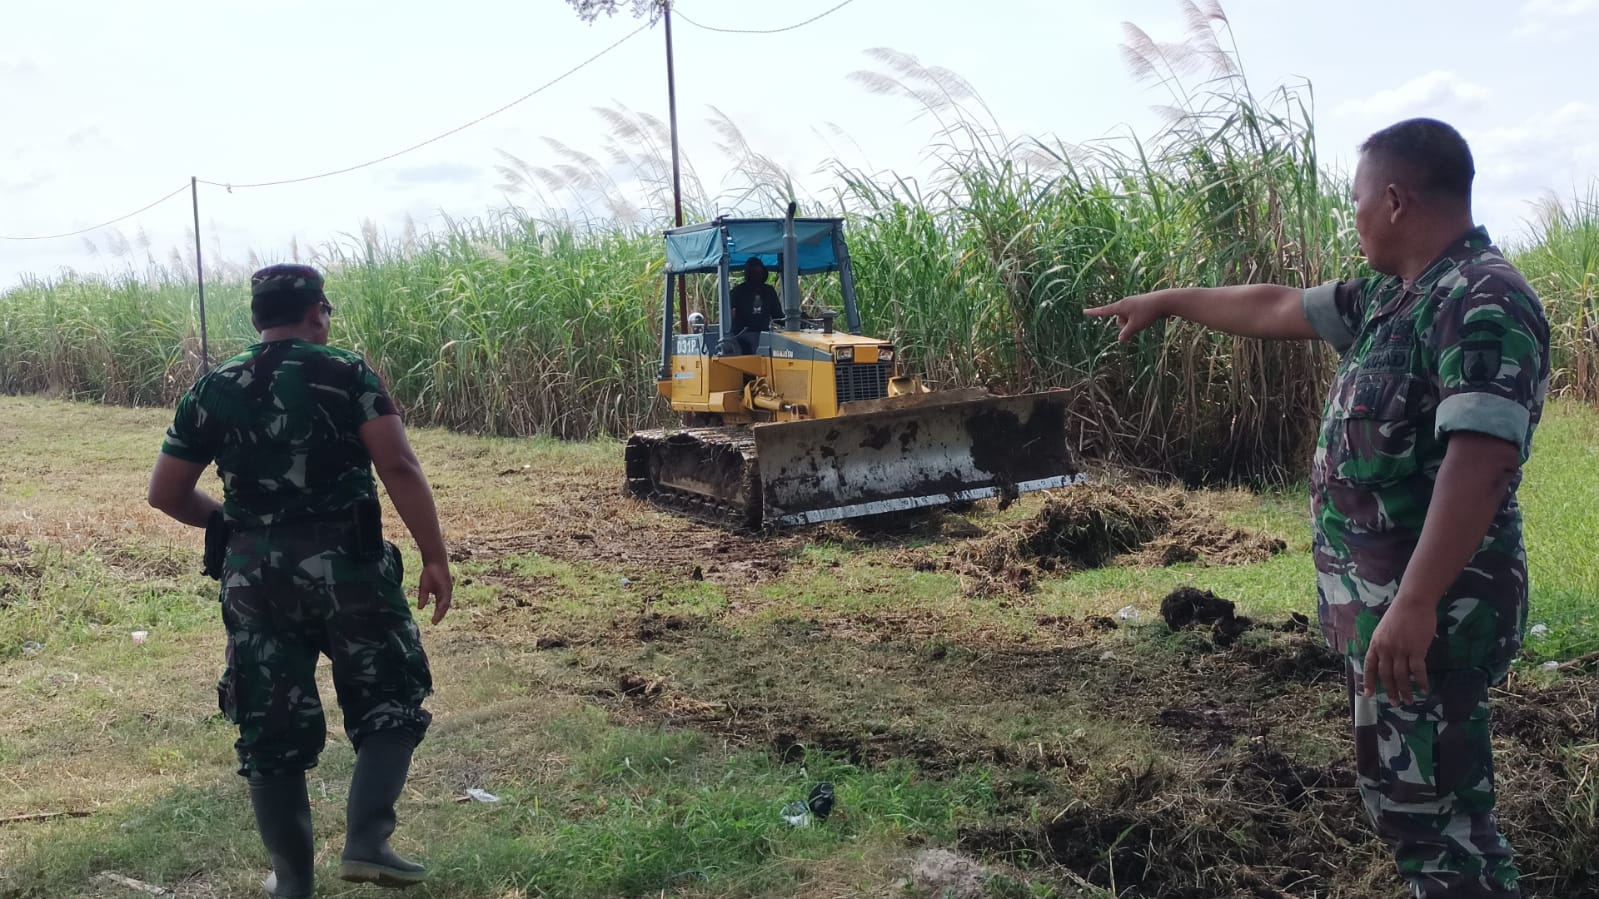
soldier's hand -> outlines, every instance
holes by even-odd
[[[1368,697],[1373,696],[1378,683],[1393,701],[1408,704],[1413,701],[1412,680],[1417,685],[1419,695],[1424,695],[1429,688],[1425,658],[1434,638],[1437,625],[1435,608],[1419,603],[1402,603],[1396,600],[1384,615],[1373,634],[1364,663],[1363,693]]]
[[[1131,296],[1104,306],[1085,309],[1084,314],[1090,317],[1115,317],[1120,327],[1118,340],[1124,342],[1165,316],[1160,291]]]
[[[451,605],[453,581],[447,560],[433,563],[424,563],[420,577],[418,591],[418,609],[424,609],[432,601],[434,608],[431,620],[433,624],[438,624],[445,616]]]

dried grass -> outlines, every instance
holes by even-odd
[[[1049,498],[1036,516],[1001,529],[950,554],[951,566],[965,579],[968,594],[1027,592],[1041,574],[1057,574],[1114,565],[1158,567],[1187,562],[1209,565],[1231,565],[1262,561],[1287,549],[1283,540],[1226,525],[1215,515],[1191,503],[1185,490],[1092,483],[1079,485]]]

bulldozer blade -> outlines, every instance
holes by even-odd
[[[972,398],[850,414],[830,419],[755,425],[754,430],[765,520],[770,524],[795,525],[919,508],[1065,486],[1081,478],[1068,449],[1065,431],[1067,391],[1054,391],[1020,396]]]

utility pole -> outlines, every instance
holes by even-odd
[[[198,204],[197,177],[191,175],[191,194],[195,232],[195,254],[201,337],[201,374],[207,373],[210,367],[209,362],[208,339],[204,290],[204,280]]]
[[[671,0],[660,0],[664,23],[669,107],[669,119],[675,224],[678,228],[684,225],[681,192],[680,159],[678,136],[671,17]],[[685,277],[679,274],[677,282],[680,333],[688,333],[688,328]]]

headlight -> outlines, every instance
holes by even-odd
[[[833,355],[836,363],[844,363],[851,362],[853,358],[853,351],[851,346],[847,345],[835,346],[833,350]]]
[[[880,347],[878,353],[878,361],[886,363],[894,361],[894,349],[891,347]]]

